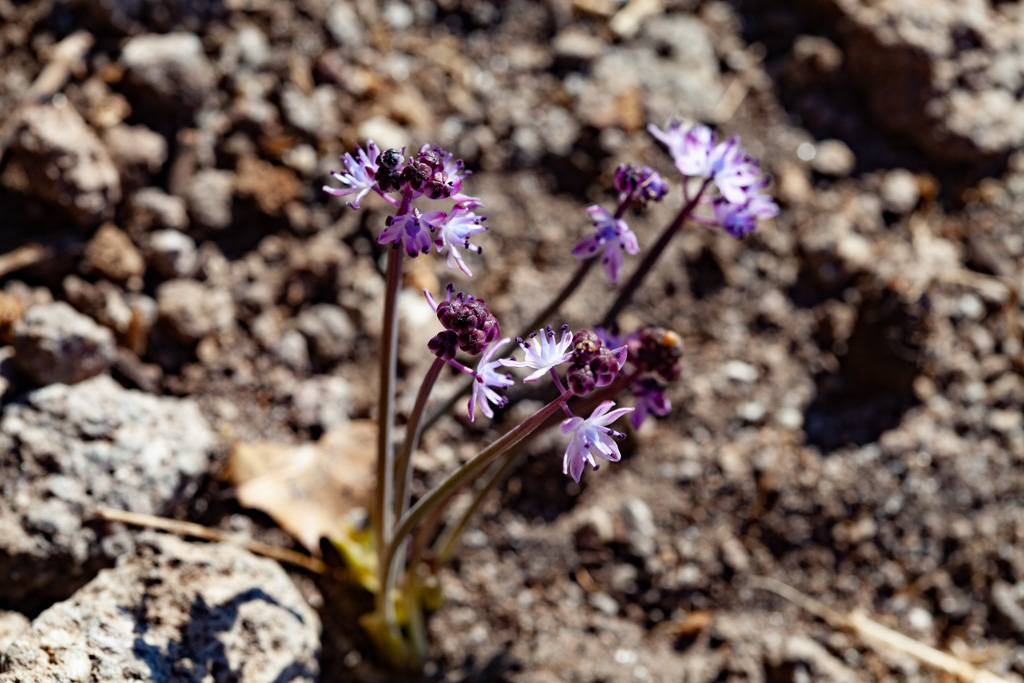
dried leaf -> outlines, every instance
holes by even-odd
[[[355,420],[328,431],[318,442],[298,446],[268,443],[236,443],[232,449],[225,474],[227,479],[237,487],[236,495],[241,505],[264,511],[312,553],[318,554],[320,537],[337,535],[341,523],[352,509],[368,506],[374,479],[376,452],[376,424],[368,420]]]

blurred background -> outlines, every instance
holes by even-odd
[[[400,363],[403,413],[431,360],[424,345],[436,326],[418,291],[454,285],[486,299],[508,333],[518,328],[576,269],[568,250],[590,228],[586,205],[612,206],[614,169],[622,162],[649,164],[675,180],[672,162],[644,129],[676,119],[713,125],[761,160],[783,212],[745,241],[693,224],[670,246],[622,325],[664,325],[684,337],[684,377],[671,387],[672,413],[629,434],[622,463],[587,473],[579,486],[562,475],[560,435],[535,438],[522,467],[487,503],[455,566],[441,573],[447,601],[430,623],[435,679],[534,681],[952,681],[901,652],[872,647],[759,587],[757,576],[781,581],[844,613],[857,611],[1014,682],[1024,679],[1024,435],[1020,294],[1024,277],[1024,8],[1017,0],[748,0],[441,0],[208,0],[0,0],[0,530],[0,652],[42,609],[64,599],[141,542],[136,532],[91,519],[90,506],[101,505],[195,521],[281,546],[317,550],[318,531],[361,504],[365,482],[353,476],[325,491],[299,487],[298,500],[333,500],[318,513],[244,489],[244,465],[266,473],[314,440],[329,453],[316,467],[353,472],[344,452],[376,412],[375,366],[383,277],[376,241],[389,207],[369,197],[358,212],[322,192],[341,155],[370,138],[383,148],[437,143],[461,157],[473,172],[464,191],[481,197],[490,223],[470,281],[434,256],[414,260],[407,272]],[[320,609],[324,632],[299,648],[305,658],[318,646],[322,680],[379,680],[344,596],[296,571],[302,601]],[[527,414],[531,397],[487,423],[468,423],[461,406],[424,436],[416,493]],[[614,293],[596,269],[562,313],[573,328],[588,326]],[[663,204],[628,219],[644,247],[683,203],[677,188]],[[28,630],[41,638],[53,627],[39,621]]]

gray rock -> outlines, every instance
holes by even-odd
[[[308,340],[313,361],[321,367],[332,365],[351,353],[355,332],[355,328],[349,317],[341,307],[329,304],[317,304],[299,313],[295,326]]]
[[[225,289],[208,286],[195,280],[183,279],[176,279],[162,283],[156,293],[159,319],[182,341],[189,343],[197,342],[210,334],[227,331],[233,326],[235,319],[235,307],[229,291]]]
[[[0,683],[40,683],[44,681],[135,680],[164,681],[312,682],[319,678],[319,619],[279,565],[233,546],[189,543],[174,537],[148,532],[141,535],[135,553],[124,557],[115,568],[104,571],[71,598],[46,610],[9,646],[6,672],[0,675]]]
[[[840,140],[831,139],[819,142],[816,147],[816,152],[811,164],[814,170],[825,175],[837,177],[845,177],[852,173],[856,165],[856,158],[854,154],[846,144]]]
[[[105,375],[72,386],[55,385],[31,392],[24,403],[6,405],[0,415],[0,480],[3,494],[0,500],[0,603],[28,611],[40,609],[55,600],[64,599],[131,544],[132,535],[124,529],[105,535],[101,526],[88,520],[90,506],[96,505],[149,514],[163,513],[171,503],[191,494],[199,476],[205,472],[215,437],[193,401],[159,397],[124,389]]]
[[[12,343],[16,352],[15,359],[21,369],[34,381],[42,385],[58,383],[73,384],[107,371],[114,360],[116,351],[115,341],[111,332],[62,301],[31,307],[14,326]]]
[[[29,622],[28,618],[17,612],[0,610],[0,654],[2,654],[19,635],[29,626]]]
[[[911,212],[916,206],[920,198],[920,192],[917,181],[913,174],[905,169],[896,169],[887,173],[881,185],[880,192],[884,207],[891,212],[902,215]]]
[[[229,171],[217,169],[205,169],[197,172],[192,178],[186,197],[191,215],[198,224],[213,229],[221,229],[227,227],[232,222],[232,208],[235,174]]]
[[[119,169],[123,185],[127,187],[139,187],[147,184],[152,175],[159,173],[167,159],[168,153],[167,141],[163,136],[143,126],[133,126],[118,124],[104,131],[103,140],[113,160]]]
[[[151,34],[134,37],[127,41],[120,56],[120,62],[125,68],[125,86],[136,92],[132,102],[144,103],[148,106],[176,112],[183,111],[190,112],[200,107],[205,99],[213,90],[217,82],[216,72],[204,52],[202,42],[196,35],[185,33]]]
[[[153,187],[140,189],[131,196],[129,201],[133,221],[142,231],[154,227],[181,230],[188,226],[187,204],[183,198],[167,194],[163,190]]]
[[[299,373],[308,373],[311,369],[311,362],[307,342],[304,336],[296,330],[285,330],[278,339],[272,350],[275,356],[293,371]]]
[[[331,376],[317,376],[301,382],[294,392],[291,415],[295,424],[304,428],[319,428],[325,431],[348,421],[352,406],[352,388],[348,381],[341,377]]]
[[[93,225],[112,215],[115,206],[121,199],[121,184],[117,167],[97,135],[86,123],[71,104],[61,100],[62,104],[43,104],[34,106],[25,111],[12,138],[10,162],[18,170],[5,173],[5,183],[27,193],[38,196],[61,207],[79,225]]]
[[[839,21],[841,44],[845,51],[850,73],[865,96],[867,107],[879,124],[905,136],[931,157],[949,161],[980,163],[1024,146],[1024,102],[1019,95],[1024,79],[1024,14],[1014,11],[1014,3],[964,2],[953,0],[816,0],[815,4]]]
[[[158,273],[167,278],[183,278],[191,276],[197,271],[199,264],[197,245],[193,239],[185,234],[176,230],[167,229],[154,232],[150,235],[148,246],[148,253],[151,264]]]

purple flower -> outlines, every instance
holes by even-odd
[[[760,174],[759,166],[745,152],[736,136],[716,145],[713,130],[700,124],[684,132],[681,122],[674,122],[665,132],[650,124],[647,130],[666,146],[677,167],[684,176],[709,178],[714,180],[720,194],[729,202],[743,204],[754,190]]]
[[[361,199],[372,189],[376,186],[375,175],[378,169],[377,159],[379,151],[373,140],[368,140],[365,151],[357,145],[355,158],[348,152],[341,157],[345,168],[345,172],[333,172],[332,176],[346,186],[338,188],[324,186],[323,190],[332,195],[340,197],[356,194],[355,199],[347,204],[351,207],[358,210]]]
[[[415,257],[422,253],[429,253],[432,242],[429,232],[435,230],[447,217],[444,211],[432,211],[424,213],[414,208],[411,212],[397,216],[389,216],[386,220],[386,228],[377,238],[379,244],[393,243],[396,249],[400,245],[404,248],[410,257]]]
[[[487,226],[482,224],[487,216],[478,216],[463,205],[456,205],[452,210],[446,221],[436,228],[435,245],[438,251],[447,250],[446,263],[449,268],[453,268],[455,263],[469,277],[472,273],[465,264],[456,246],[457,245],[479,254],[482,248],[470,243],[470,237],[487,230]]]
[[[501,407],[507,403],[508,399],[495,391],[492,387],[504,389],[512,385],[514,381],[512,376],[495,371],[503,363],[499,360],[491,360],[494,353],[505,344],[509,342],[510,338],[504,338],[488,345],[482,353],[475,372],[471,396],[468,406],[468,413],[471,421],[475,420],[475,408],[479,407],[480,411],[488,418],[493,418],[493,412],[489,404]]]
[[[642,423],[649,414],[661,417],[667,414],[671,409],[671,404],[664,394],[665,387],[653,378],[648,377],[637,380],[632,387],[636,403],[636,408],[630,419],[635,428],[639,428]]]
[[[779,209],[769,194],[757,193],[749,196],[744,203],[731,203],[727,201],[717,200],[713,203],[714,220],[731,235],[737,238],[743,238],[755,230],[759,219],[771,218],[778,215]]]
[[[570,436],[563,460],[563,473],[569,474],[578,483],[585,465],[589,463],[595,470],[599,467],[594,457],[614,462],[620,461],[621,456],[618,445],[613,438],[624,438],[624,434],[611,429],[607,426],[623,415],[632,412],[633,408],[610,409],[615,405],[613,401],[605,401],[598,405],[588,418],[573,417],[562,421],[561,432]]]
[[[562,329],[562,337],[557,343],[555,339],[555,332],[551,326],[529,335],[529,341],[525,341],[521,338],[516,338],[517,342],[526,354],[525,360],[519,361],[514,358],[502,359],[501,364],[505,366],[518,368],[529,367],[536,370],[525,378],[523,382],[532,382],[536,381],[551,369],[569,361],[572,357],[572,349],[573,337],[565,324]]]
[[[760,174],[759,166],[750,158],[739,144],[739,137],[733,136],[727,141],[715,146],[709,158],[708,172],[702,175],[713,178],[720,193],[728,202],[741,203],[746,201],[752,192]]]
[[[613,285],[619,280],[624,259],[624,251],[633,254],[639,253],[639,246],[635,235],[623,219],[614,217],[600,206],[592,205],[586,209],[595,223],[596,231],[580,240],[573,248],[571,253],[578,258],[591,258],[604,246],[605,252],[602,262],[606,274]]]
[[[675,165],[684,176],[691,177],[709,177],[709,163],[714,145],[714,135],[711,129],[703,125],[698,125],[684,131],[681,122],[673,122],[665,132],[653,124],[649,124],[647,129],[650,134],[664,144],[673,158]]]
[[[632,204],[638,208],[643,208],[648,201],[661,201],[668,192],[668,186],[658,172],[646,166],[638,167],[632,164],[622,164],[617,168],[615,178],[615,186],[618,192],[620,202],[630,200]]]

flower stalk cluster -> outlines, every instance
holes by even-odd
[[[428,564],[430,535],[452,496],[493,470],[465,514],[440,534],[433,556],[447,559],[458,536],[482,498],[513,467],[518,447],[562,412],[560,431],[566,437],[562,471],[579,484],[587,464],[597,471],[600,460],[617,463],[622,457],[619,444],[626,434],[611,425],[628,414],[636,428],[650,415],[665,416],[671,409],[666,387],[681,376],[682,343],[677,334],[656,326],[643,326],[622,339],[607,333],[652,268],[661,251],[687,221],[717,225],[738,238],[751,234],[758,219],[775,216],[779,209],[764,191],[767,182],[735,137],[718,143],[709,128],[672,125],[666,131],[651,126],[650,133],[666,146],[682,176],[684,207],[650,247],[594,331],[563,326],[557,331],[547,322],[579,287],[598,259],[611,285],[618,285],[629,257],[642,253],[640,240],[625,218],[628,211],[639,211],[667,196],[670,185],[651,167],[622,164],[614,175],[617,204],[612,212],[596,204],[586,208],[594,229],[575,243],[569,255],[581,260],[575,274],[516,339],[523,355],[504,355],[511,338],[502,336],[499,321],[483,300],[449,286],[443,300],[424,292],[442,328],[424,344],[434,359],[419,389],[401,444],[396,439],[396,395],[398,325],[397,299],[404,259],[443,253],[447,267],[472,276],[462,252],[481,255],[481,248],[470,241],[488,229],[480,199],[463,193],[463,182],[469,175],[462,161],[436,145],[425,145],[408,157],[403,149],[380,149],[371,141],[342,157],[343,170],[332,174],[338,185],[323,188],[355,209],[372,193],[392,207],[376,242],[389,246],[381,353],[377,482],[372,513],[372,547],[346,553],[363,584],[375,594],[375,611],[362,619],[385,658],[398,667],[417,668],[426,656],[425,613],[436,604],[436,582],[424,581],[422,570],[436,571],[436,564]],[[424,417],[435,384],[446,365],[467,377],[469,421],[481,414],[490,419],[510,402],[508,392],[517,382],[505,368],[531,371],[520,381],[532,385],[549,376],[557,396],[451,473],[416,501],[411,501],[412,461],[424,429],[433,421]],[[634,406],[616,406],[614,395],[625,388],[633,396]],[[695,195],[688,192],[691,180],[700,183]],[[342,547],[353,547],[351,539],[335,539]],[[582,397],[592,399],[589,415]],[[457,394],[442,405],[450,410]]]

